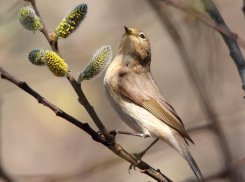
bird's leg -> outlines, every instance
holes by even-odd
[[[136,164],[134,165],[131,164],[129,168],[129,172],[134,166],[134,170],[135,168],[139,163],[141,159],[150,148],[160,139],[158,138],[154,140],[146,149],[139,153],[135,153],[133,154],[138,160]]]
[[[136,133],[124,131],[116,130],[115,129],[108,132],[113,136],[113,139],[111,143],[107,143],[110,144],[111,144],[115,143],[115,139],[117,134],[122,134],[127,135],[136,136],[144,138],[151,137],[147,134],[141,133]],[[101,135],[102,135],[102,132],[100,131],[96,132]]]
[[[144,138],[151,137],[147,134],[141,133],[136,133],[124,131],[116,130],[112,130],[108,132],[112,135],[121,134],[127,135],[136,136]]]

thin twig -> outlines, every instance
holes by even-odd
[[[44,22],[38,9],[36,5],[36,1],[34,0],[32,0],[31,3],[36,14],[40,19],[43,25],[43,27],[41,31],[46,38],[51,47],[53,51],[57,53],[60,57],[62,57],[58,47],[58,42],[53,40],[52,39],[50,35],[49,34]]]
[[[112,142],[112,138],[111,136],[103,124],[100,120],[93,108],[88,101],[83,92],[80,86],[76,81],[70,71],[67,75],[67,78],[77,94],[79,98],[79,102],[83,105],[89,114],[91,118],[92,118],[96,125],[100,130],[105,137],[108,143]],[[36,1],[34,0],[32,0],[31,3],[35,12],[39,17],[43,24],[43,28],[42,31],[44,35],[49,43],[53,51],[56,52],[61,58],[61,54],[59,51],[57,39],[56,41],[53,41],[49,35],[44,23],[44,22],[38,9],[36,5]]]
[[[67,74],[67,78],[71,84],[77,94],[79,98],[79,101],[84,107],[89,114],[90,116],[93,120],[96,125],[100,130],[105,137],[106,139],[109,143],[112,142],[112,137],[99,118],[93,107],[94,106],[91,106],[89,102],[83,92],[81,88],[70,72]]]

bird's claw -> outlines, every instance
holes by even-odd
[[[130,170],[134,169],[135,171],[137,166],[141,161],[141,159],[143,155],[140,154],[142,153],[134,153],[133,155],[137,158],[137,162],[134,164],[132,164],[129,166],[128,173],[131,174],[130,171]]]

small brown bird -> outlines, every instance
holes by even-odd
[[[179,153],[182,157],[186,159],[199,181],[203,182],[204,180],[202,175],[197,165],[187,147],[189,141],[193,144],[192,140],[185,130],[184,124],[172,106],[164,99],[160,90],[152,77],[150,69],[151,57],[151,49],[149,40],[145,33],[139,30],[125,27],[125,33],[123,36],[118,53],[108,68],[104,80],[105,91],[108,99],[113,107],[124,122],[136,132],[156,138],[160,139],[167,143]]]

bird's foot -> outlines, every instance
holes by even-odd
[[[133,155],[137,158],[137,162],[134,164],[132,164],[130,165],[128,170],[129,174],[131,174],[130,171],[131,170],[133,169],[136,170],[137,165],[140,163],[142,158],[145,153],[144,151],[139,153],[134,153]]]

